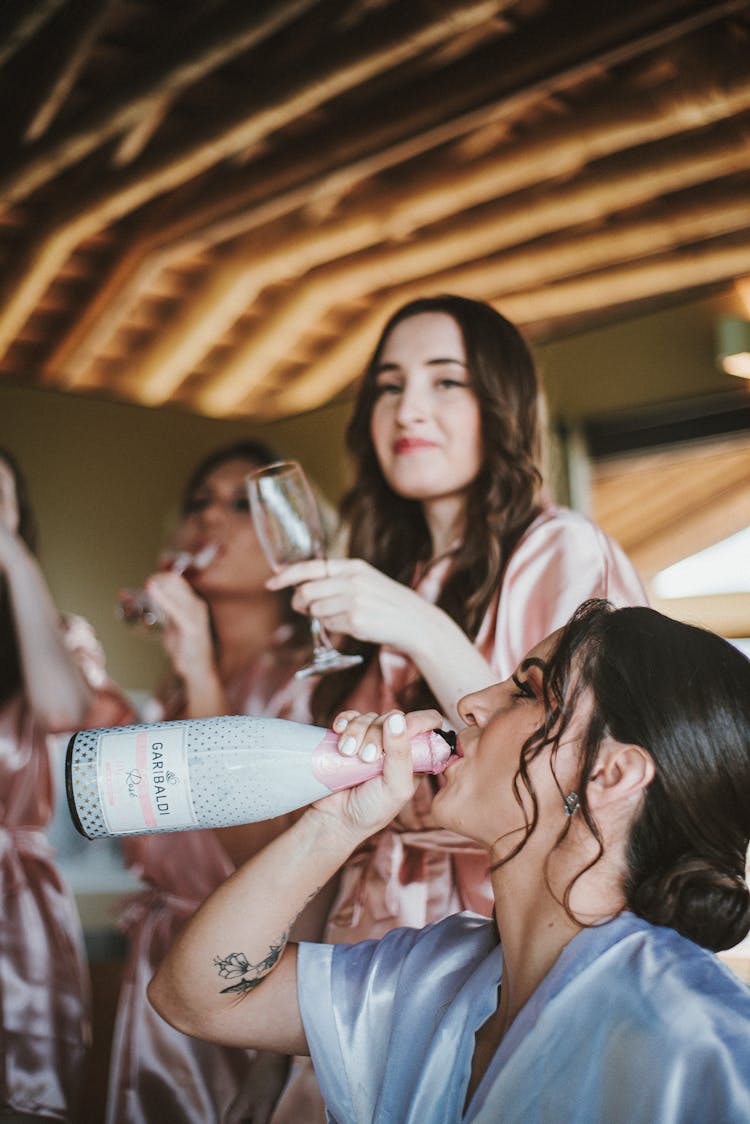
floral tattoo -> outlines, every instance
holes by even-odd
[[[238,981],[221,990],[219,994],[234,993],[243,995],[255,989],[271,971],[281,956],[286,946],[294,923],[306,907],[319,892],[321,887],[317,886],[308,896],[303,904],[277,942],[271,945],[267,956],[256,964],[250,964],[245,954],[241,952],[233,952],[224,957],[215,957],[214,962],[220,977],[228,980],[233,979]]]
[[[268,955],[256,964],[250,964],[243,952],[235,952],[223,957],[214,957],[214,963],[221,979],[236,979],[236,982],[221,990],[220,994],[233,993],[244,994],[254,989],[262,982],[272,969],[281,955],[287,942],[289,932],[285,932],[279,942],[270,946]]]

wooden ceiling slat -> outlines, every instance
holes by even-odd
[[[14,165],[10,163],[0,178],[0,197],[12,202],[24,198],[107,141],[135,125],[140,115],[166,94],[175,97],[202,76],[276,33],[317,2],[317,0],[281,0],[259,13],[255,4],[235,3],[197,27],[177,58],[165,63],[161,54],[149,65],[142,59],[145,76],[110,100],[94,106],[83,122],[69,126],[60,135],[36,145],[33,150]]]
[[[166,117],[173,101],[172,95],[165,93],[159,98],[155,98],[151,101],[148,110],[144,111],[137,122],[123,138],[113,158],[113,165],[120,167],[125,166],[137,158],[147,145]]]
[[[701,597],[664,599],[652,598],[651,603],[653,607],[666,615],[682,621],[708,629],[726,637],[747,638],[750,633],[750,593],[736,593]],[[750,983],[750,959],[743,957],[747,970],[743,978]]]
[[[682,248],[675,253],[657,261],[628,265],[584,278],[553,284],[542,289],[501,297],[502,310],[512,319],[517,316],[526,326],[542,319],[549,322],[570,312],[588,311],[621,305],[652,295],[672,294],[691,287],[726,281],[750,271],[750,233],[741,240],[692,248]],[[605,278],[607,292],[602,291]]]
[[[41,84],[37,75],[36,87],[42,86],[39,104],[24,134],[24,141],[28,143],[39,139],[47,130],[63,105],[79,76],[95,42],[109,18],[114,5],[114,0],[74,0],[72,15],[74,19],[66,41],[57,40],[54,72],[50,75],[46,88]]]
[[[195,404],[212,414],[231,413],[262,385],[267,372],[336,302],[400,283],[440,284],[439,272],[455,268],[471,258],[493,253],[507,238],[509,228],[502,207],[494,214],[479,216],[432,240],[422,238],[416,246],[383,247],[315,271],[295,286],[288,301],[230,353],[224,366],[203,384]],[[493,292],[523,289],[675,249],[686,242],[696,242],[746,228],[750,230],[750,194],[746,185],[727,191],[721,199],[715,191],[706,202],[700,197],[674,203],[654,215],[581,235],[575,229],[556,242],[546,240],[506,253],[498,263],[474,266],[475,270],[488,272]],[[482,291],[483,281],[468,281],[472,267],[464,267],[463,284],[469,283],[474,291]]]
[[[179,385],[213,339],[224,333],[263,287],[286,277],[303,274],[319,264],[383,241],[391,233],[397,237],[427,217],[434,218],[439,206],[450,214],[468,207],[470,198],[491,197],[497,186],[494,179],[486,184],[470,165],[460,177],[448,177],[442,182],[433,179],[424,195],[391,192],[376,205],[370,199],[333,222],[282,237],[255,239],[255,246],[242,245],[224,260],[192,302],[188,300],[171,330],[161,335],[144,357],[134,361],[144,402],[163,402]],[[750,137],[731,145],[727,139],[710,137],[699,144],[685,147],[679,158],[670,152],[649,157],[639,148],[629,164],[621,160],[609,175],[599,171],[558,189],[554,194],[532,199],[516,196],[487,227],[487,247],[517,245],[576,224],[606,217],[615,208],[624,208],[648,201],[655,195],[750,167]],[[408,259],[431,251],[419,240],[401,256]],[[500,163],[502,177],[514,162],[506,151]],[[460,254],[465,227],[453,244]],[[201,395],[201,403],[208,409],[208,395]],[[423,272],[431,273],[430,262],[424,262]],[[516,161],[525,168],[522,156]]]
[[[0,25],[0,68],[4,65],[27,44],[68,0],[21,0],[15,7],[21,11],[16,13],[16,22],[10,27]],[[3,13],[4,20],[7,20],[7,15]]]
[[[618,470],[614,464],[604,476],[594,464],[591,493],[592,511],[598,522],[615,537],[629,555],[645,548],[652,550],[655,542],[672,538],[675,526],[681,527],[691,512],[701,512],[701,517],[717,503],[741,490],[750,490],[750,443],[745,439],[736,441],[714,453],[711,446],[672,451],[669,455],[644,455],[627,459]],[[693,553],[745,527],[750,506],[746,507],[744,523],[732,524],[725,530],[724,520],[719,534],[703,532],[697,539],[692,531],[689,544],[684,554]],[[680,544],[668,564],[682,556],[684,539],[680,539]],[[688,477],[690,481],[689,489],[684,486]],[[660,561],[657,570],[667,564]]]
[[[348,58],[324,59],[314,64],[306,74],[287,79],[287,97],[276,95],[249,117],[239,110],[235,121],[207,140],[187,143],[171,154],[152,159],[149,170],[132,166],[118,177],[117,185],[72,202],[70,216],[62,221],[51,218],[46,231],[39,230],[4,287],[7,294],[0,317],[0,356],[15,332],[22,325],[63,260],[83,238],[160,194],[190,178],[222,158],[254,141],[330,97],[412,57],[503,6],[509,0],[452,0],[451,4],[426,22],[410,9],[395,30],[392,21],[383,24],[378,41],[354,44]]]
[[[372,172],[399,153],[378,153],[368,161],[361,156],[362,139],[378,134],[375,121],[357,125],[355,147],[339,141],[305,167],[304,154],[296,151],[294,165],[275,173],[271,169],[253,177],[264,187],[253,189],[244,200],[245,188],[234,198],[224,185],[207,205],[199,199],[187,203],[187,215],[173,223],[153,222],[135,244],[129,243],[124,257],[71,334],[54,352],[46,369],[52,377],[63,371],[70,386],[81,376],[98,341],[106,339],[116,325],[119,294],[123,311],[129,307],[143,277],[152,274],[154,266],[140,263],[149,256],[168,252],[169,244],[176,250],[182,239],[203,237],[214,240],[265,224],[325,191],[344,191],[366,172]],[[483,165],[473,165],[465,172],[453,169],[455,179],[486,181],[490,174],[497,177],[494,195],[528,186],[541,177],[569,174],[588,161],[630,145],[663,138],[680,129],[713,122],[749,107],[746,55],[743,51],[737,62],[725,51],[719,61],[703,48],[703,57],[690,60],[691,88],[687,92],[680,83],[657,96],[641,94],[622,99],[615,117],[610,106],[596,103],[577,114],[575,143],[571,144],[569,123],[557,122],[517,149],[511,162],[492,154]],[[249,212],[222,221],[215,213],[248,206]],[[421,178],[428,184],[438,169],[434,166],[425,168]],[[493,106],[496,116],[508,107],[502,100]],[[484,201],[469,194],[465,206]],[[444,117],[451,106],[438,103],[440,114]],[[289,186],[296,175],[302,178],[302,186]]]

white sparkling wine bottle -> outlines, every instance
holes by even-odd
[[[66,759],[66,787],[70,813],[76,828],[87,838],[230,826],[269,819],[308,804],[332,792],[356,785],[382,772],[382,758],[371,763],[341,755],[336,747],[340,736],[329,730],[280,719],[245,716],[225,716],[81,731],[69,740]],[[439,773],[445,769],[455,742],[455,734],[435,730],[412,738],[414,772]]]

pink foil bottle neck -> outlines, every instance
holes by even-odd
[[[347,757],[340,754],[337,747],[339,736],[329,729],[312,754],[312,771],[317,780],[333,792],[352,787],[380,774],[383,767],[382,757],[372,762],[364,762],[358,756]],[[452,753],[451,743],[438,730],[414,736],[411,741],[414,772],[438,774],[445,770]]]

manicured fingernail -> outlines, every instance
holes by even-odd
[[[339,746],[339,752],[345,755],[349,756],[353,755],[356,749],[356,738],[349,736],[343,740],[343,741]]]
[[[400,734],[404,732],[405,728],[405,720],[403,715],[399,713],[394,713],[388,717],[388,727],[391,733],[396,734]]]
[[[379,755],[379,751],[376,745],[372,743],[368,743],[364,747],[361,752],[360,756],[363,761],[367,763],[375,762]]]
[[[338,717],[335,721],[333,725],[333,729],[338,732],[343,732],[346,728],[348,724],[348,719],[342,717]]]

